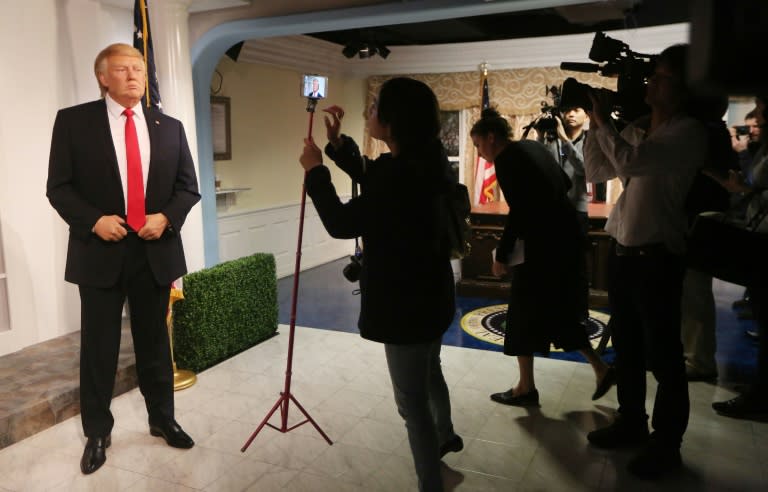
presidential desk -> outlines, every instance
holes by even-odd
[[[472,232],[471,251],[469,256],[461,260],[461,278],[457,285],[457,293],[462,296],[471,297],[483,297],[507,299],[509,291],[509,284],[507,280],[493,276],[491,269],[493,259],[492,252],[496,247],[501,236],[508,211],[507,202],[493,202],[488,204],[473,206],[471,213]],[[587,260],[590,283],[590,307],[602,307],[607,305],[607,261],[610,250],[610,239],[603,229],[612,205],[601,203],[589,203],[588,208],[590,249]]]

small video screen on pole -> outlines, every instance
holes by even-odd
[[[301,92],[302,97],[305,97],[313,99],[321,99],[327,97],[328,81],[327,77],[314,74],[304,74],[302,79]]]

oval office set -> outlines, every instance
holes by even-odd
[[[347,491],[678,490],[768,490],[768,286],[763,252],[768,230],[768,88],[754,70],[764,63],[768,2],[754,0],[670,2],[666,0],[426,2],[355,0],[271,3],[244,0],[43,0],[4,4],[0,31],[8,46],[36,46],[36,50],[3,50],[9,92],[0,119],[0,177],[0,225],[0,492],[51,490]]]

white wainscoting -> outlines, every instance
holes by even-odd
[[[271,253],[275,256],[277,276],[279,278],[294,274],[298,233],[300,204],[295,204],[282,207],[220,214],[218,220],[219,253],[221,262],[232,260],[256,253]],[[301,268],[305,270],[354,253],[354,240],[340,240],[331,238],[325,230],[310,200],[307,199],[305,213]],[[340,197],[344,202],[350,197]]]

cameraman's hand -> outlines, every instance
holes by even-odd
[[[322,152],[319,148],[311,137],[303,139],[305,145],[302,153],[299,159],[301,165],[306,172],[320,165],[323,163],[322,156]]]
[[[328,113],[332,117],[326,116],[324,118],[325,124],[327,131],[327,136],[328,140],[335,149],[339,148],[341,144],[340,133],[341,121],[344,115],[344,109],[337,105],[333,105],[322,110],[323,112]]]
[[[508,271],[507,265],[494,259],[492,266],[492,274],[497,277],[502,277],[506,275]]]
[[[731,129],[731,144],[734,151],[738,153],[747,150],[748,147],[749,137],[748,135],[740,135],[736,133],[735,129]]]

